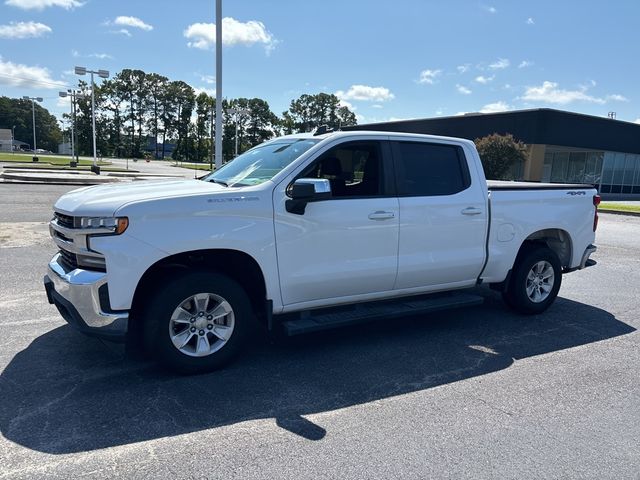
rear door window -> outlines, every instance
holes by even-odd
[[[392,142],[392,149],[397,175],[397,188],[399,196],[432,196],[451,195],[461,192],[470,186],[470,176],[463,150],[460,146],[417,142],[397,142]]]

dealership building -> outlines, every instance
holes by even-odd
[[[527,159],[520,165],[514,165],[512,173],[514,179],[541,182],[591,183],[607,198],[640,198],[640,124],[552,109],[531,109],[487,114],[475,113],[449,117],[442,117],[367,124],[344,128],[344,130],[371,130],[431,134],[464,138],[472,140],[495,133],[510,134],[527,145]]]

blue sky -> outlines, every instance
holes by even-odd
[[[640,40],[638,36],[640,0],[582,1],[549,1],[399,0],[395,1],[355,0],[292,1],[223,0],[223,96],[265,98],[277,115],[287,109],[290,100],[304,93],[332,92],[354,108],[360,123],[485,111],[547,107],[603,116],[614,110],[619,120],[640,122]],[[180,2],[161,0],[0,0],[0,94],[15,97],[28,95],[45,97],[44,105],[57,115],[68,110],[68,101],[58,99],[59,84],[75,85],[74,65],[106,69],[114,73],[124,68],[138,68],[188,82],[195,88],[213,92],[215,65],[213,36],[214,0],[184,0]]]

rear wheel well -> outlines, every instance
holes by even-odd
[[[570,235],[565,231],[561,229],[545,229],[533,233],[526,238],[519,250],[514,266],[516,265],[519,258],[524,252],[534,246],[545,246],[552,250],[558,256],[562,268],[566,268],[570,267],[572,258],[572,244]]]
[[[265,279],[260,267],[254,258],[244,252],[228,249],[219,249],[215,250],[201,250],[186,252],[166,257],[153,265],[146,271],[139,281],[134,294],[131,311],[132,321],[129,326],[132,340],[136,343],[140,337],[141,327],[140,322],[136,321],[140,317],[139,313],[144,306],[146,300],[152,295],[159,285],[178,274],[196,270],[213,271],[226,275],[234,280],[244,288],[250,300],[253,311],[260,321],[265,323],[268,316]]]
[[[572,245],[570,235],[565,231],[561,229],[545,229],[533,233],[524,240],[517,254],[512,267],[509,271],[505,280],[499,283],[491,284],[492,289],[500,291],[505,291],[508,287],[510,280],[513,271],[519,263],[522,257],[533,248],[541,246],[549,248],[558,256],[562,269],[570,267],[572,256]]]

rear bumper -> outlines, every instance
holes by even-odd
[[[583,269],[584,268],[595,265],[596,263],[595,261],[590,259],[590,255],[592,255],[597,249],[597,247],[591,244],[585,250],[582,257],[579,269]]]
[[[585,250],[582,256],[579,266],[572,268],[564,270],[563,274],[564,273],[569,273],[574,271],[583,269],[598,264],[595,260],[590,259],[590,257],[597,249],[597,247],[591,244],[585,249]]]
[[[64,319],[71,325],[88,335],[114,341],[125,341],[128,328],[129,311],[112,311],[109,305],[107,285],[107,273],[80,269],[66,271],[59,261],[60,254],[56,254],[49,263],[47,273],[44,278],[44,284],[49,303],[54,304]]]

